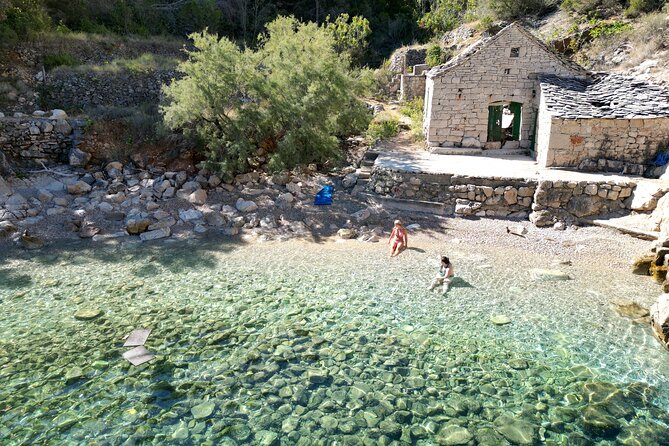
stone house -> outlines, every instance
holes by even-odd
[[[489,38],[481,40],[447,63],[433,68],[427,73],[423,125],[428,145],[440,153],[465,153],[478,154],[485,150],[504,149],[523,149],[532,153],[542,167],[569,167],[587,170],[605,170],[639,174],[669,139],[669,91],[637,80],[614,75],[595,75],[555,53],[523,27],[514,23]]]

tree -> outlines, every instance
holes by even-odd
[[[328,15],[324,28],[331,34],[335,42],[335,50],[341,54],[346,54],[352,63],[358,65],[362,65],[367,48],[368,42],[368,38],[371,33],[371,29],[368,20],[361,16],[354,16],[351,20],[348,13],[340,14],[332,23]]]
[[[335,52],[335,42],[331,35],[313,23],[304,24],[291,17],[280,17],[267,25],[267,33],[259,38],[257,50],[241,50],[227,38],[220,39],[206,31],[190,35],[195,49],[189,52],[189,59],[178,68],[186,75],[163,89],[168,103],[161,108],[167,127],[193,133],[203,142],[209,162],[224,173],[231,174],[248,170],[250,157],[261,148],[269,154],[269,168],[282,169],[313,162],[324,162],[337,156],[339,144],[338,137],[366,128],[370,118],[365,105],[355,96],[363,86],[348,72],[348,63]]]

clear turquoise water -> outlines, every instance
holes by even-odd
[[[0,272],[0,444],[106,445],[117,444],[263,444],[267,445],[352,444],[461,444],[642,445],[669,444],[669,354],[660,348],[646,328],[616,314],[609,301],[631,299],[650,305],[658,289],[646,279],[584,264],[560,267],[575,278],[568,282],[534,282],[527,273],[528,268],[546,267],[551,259],[525,252],[502,252],[479,247],[472,253],[464,246],[447,246],[460,276],[446,298],[425,289],[435,271],[436,250],[409,251],[390,261],[382,245],[289,242],[246,245],[212,241],[204,243],[56,247],[42,252],[12,252],[5,255]],[[153,329],[146,347],[157,355],[153,361],[135,368],[123,359],[123,337],[140,326]],[[92,321],[76,321],[73,313],[82,308],[101,309],[104,315]],[[491,315],[507,315],[513,323],[503,327],[490,323]],[[212,412],[198,419],[191,409],[203,403]]]

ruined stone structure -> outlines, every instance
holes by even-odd
[[[425,90],[426,76],[425,74],[430,67],[426,64],[413,65],[413,72],[410,74],[402,74],[400,78],[400,101],[410,101],[418,97],[423,98]]]
[[[481,40],[447,63],[434,68],[427,73],[424,118],[424,128],[428,145],[445,147],[488,148],[531,148],[533,144],[540,92],[539,78],[540,74],[552,74],[584,80],[587,74],[584,69],[561,58],[548,49],[544,44],[519,25],[513,23],[489,39]]]
[[[637,175],[645,175],[658,152],[669,147],[669,90],[629,77],[588,73],[582,68],[560,57],[518,24],[511,24],[491,38],[481,40],[447,63],[427,72],[424,117],[424,128],[428,145],[439,148],[438,153],[480,153],[485,149],[526,149],[535,155],[541,167],[575,168],[586,171],[604,171]]]
[[[0,117],[0,151],[13,160],[19,162],[68,162],[69,153],[76,145],[76,138],[81,138],[81,123],[75,120],[67,119],[53,119],[49,117],[29,116],[19,114],[15,117]]]
[[[542,167],[577,167],[581,170],[596,170],[639,175],[643,175],[648,165],[662,148],[667,148],[669,141],[669,91],[632,78],[613,74],[596,76],[586,81],[549,76],[541,77],[541,95],[536,146],[537,158]]]

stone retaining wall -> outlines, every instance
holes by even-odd
[[[532,200],[536,186],[536,182],[532,180],[528,181],[515,179],[491,179],[452,175],[417,174],[401,173],[375,169],[372,174],[368,188],[371,192],[396,198],[436,202],[441,203],[451,208],[449,214],[495,217],[527,218],[531,210]]]
[[[409,75],[405,74],[401,75],[400,94],[400,101],[410,101],[416,98],[423,98],[425,93],[426,75]]]
[[[566,119],[553,117],[548,125],[542,125],[537,141],[538,157],[541,165],[548,167],[578,167],[583,170],[596,171],[612,171],[622,173],[643,174],[644,165],[648,165],[656,155],[659,149],[669,142],[669,118],[621,119]],[[599,160],[606,160],[602,164]],[[540,118],[543,124],[545,119]]]
[[[532,213],[529,220],[537,226],[548,226],[560,221],[570,223],[576,223],[581,218],[629,211],[631,203],[630,199],[636,186],[634,182],[621,183],[613,181],[605,182],[569,181],[571,182],[540,180],[533,198]]]
[[[69,149],[73,147],[73,139],[76,135],[72,127],[79,127],[79,123],[74,120],[40,118],[36,117],[0,118],[0,150],[11,158],[18,161],[43,161],[66,162]]]
[[[147,72],[136,72],[127,70],[107,72],[87,71],[80,72],[75,69],[57,69],[48,74],[45,82],[42,95],[42,102],[44,106],[57,105],[68,110],[99,106],[131,107],[147,103],[158,104],[160,97],[162,85],[169,83],[172,79],[178,76],[177,72],[173,70],[159,70]]]
[[[372,173],[368,187],[368,191],[381,195],[401,199],[426,201],[440,203],[450,208],[447,213],[453,215],[468,216],[514,218],[529,218],[536,226],[546,226],[561,222],[569,224],[576,223],[582,218],[630,211],[631,198],[636,187],[635,182],[570,182],[539,180],[531,179],[527,180],[508,178],[482,178],[445,174],[441,175],[401,173],[376,168]]]

